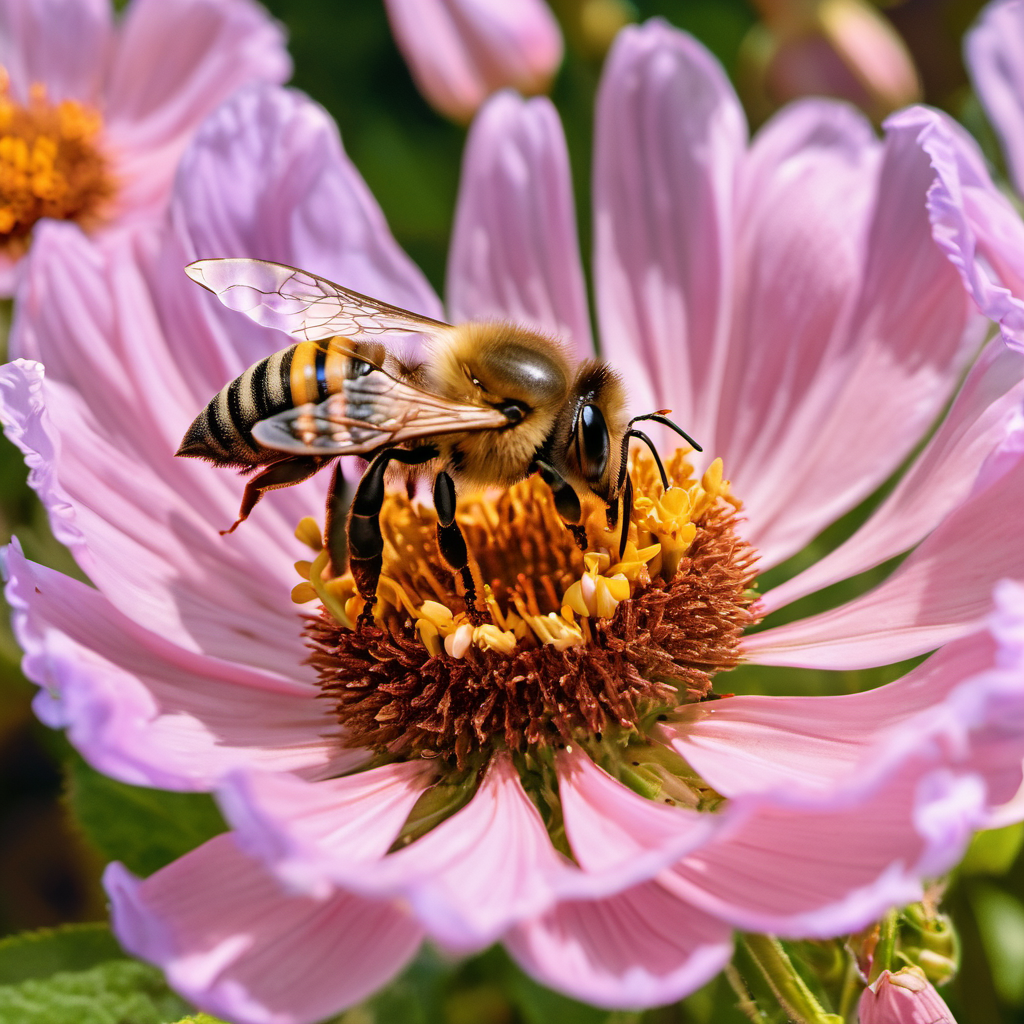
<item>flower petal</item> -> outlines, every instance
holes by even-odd
[[[265,671],[239,666],[181,649],[161,636],[138,627],[89,586],[25,560],[15,540],[6,551],[7,599],[13,610],[15,633],[25,652],[24,673],[42,688],[35,701],[36,712],[51,728],[68,727],[71,740],[96,768],[129,783],[175,789],[208,789],[228,770],[245,765],[312,774],[358,762],[363,755],[354,751],[339,756],[337,743],[325,738],[324,712],[311,688]]]
[[[112,41],[111,5],[108,0],[4,0],[0,5],[0,66],[9,74],[12,97],[21,103],[28,99],[30,86],[37,84],[45,86],[48,100],[55,103],[68,98],[91,104],[97,102]]]
[[[474,319],[509,319],[571,342],[581,358],[593,354],[585,287],[578,246],[567,149],[559,117],[546,97],[525,101],[511,93],[502,93],[488,102],[474,122],[467,142],[447,274],[449,313],[454,323]]]
[[[711,454],[717,452],[716,420],[719,383],[723,368],[732,284],[734,196],[738,164],[746,141],[746,125],[738,101],[720,65],[698,42],[657,19],[621,31],[608,57],[599,92],[595,126],[594,202],[595,286],[604,355],[623,373],[638,409],[645,411],[673,405],[681,423]]]
[[[656,883],[647,883],[605,900],[561,902],[543,917],[516,925],[504,938],[505,945],[521,967],[539,981],[586,1002],[608,1008],[634,1009],[674,1002],[710,980],[732,957],[731,929],[724,922],[671,895]]]
[[[489,94],[507,86],[527,94],[544,91],[562,59],[562,38],[556,21],[544,0],[385,0],[393,32],[417,85],[430,103],[446,115],[460,121],[468,120]]]
[[[333,886],[331,881],[354,880],[388,853],[414,805],[432,779],[433,770],[429,763],[413,760],[364,771],[352,776],[309,782],[295,776],[262,772],[240,772],[226,778],[218,793],[227,820],[233,824],[241,848],[265,863],[293,889],[322,898]]]
[[[848,540],[793,578],[763,595],[759,607],[767,614],[803,596],[838,581],[856,575],[913,547],[968,495],[986,458],[1004,437],[1024,401],[1024,356],[1006,350],[1000,339],[993,340],[973,366],[952,407],[937,432],[889,497]]]
[[[925,108],[909,108],[886,123],[914,137],[935,168],[936,181],[928,196],[929,212],[935,226],[936,237],[960,273],[965,286],[983,313],[998,323],[1006,343],[1021,351],[1024,347],[1024,223],[1008,199],[994,187],[977,144],[966,131],[941,112]]]
[[[964,37],[966,62],[975,88],[990,119],[1002,142],[1007,161],[1018,193],[1024,194],[1024,4],[1017,0],[987,3],[974,27]]]
[[[742,642],[743,655],[749,662],[834,669],[860,668],[893,663],[926,652],[976,629],[990,611],[992,589],[1000,578],[1024,579],[1024,533],[1013,510],[1024,507],[1024,416],[1018,411],[1013,428],[999,449],[990,455],[969,498],[952,511],[888,579],[866,594],[838,608],[746,637]]]
[[[736,485],[749,514],[748,538],[760,552],[762,567],[773,565],[799,550],[830,523],[865,498],[898,468],[940,413],[955,388],[967,358],[975,352],[984,328],[939,242],[927,205],[937,175],[915,132],[906,130],[897,119],[889,122],[864,244],[860,285],[826,366],[828,379],[791,411],[789,442],[764,453],[756,474]]]
[[[949,869],[962,854],[973,831],[984,823],[984,785],[971,774],[955,774],[945,769],[930,771],[915,758],[909,758],[884,781],[865,794],[848,791],[846,800],[751,796],[737,799],[730,812],[743,823],[686,857],[658,880],[672,892],[741,929],[793,936],[825,937],[859,929],[880,916],[886,909],[922,898],[921,879]]]
[[[119,175],[124,183],[119,201],[125,209],[158,206],[164,202],[180,157],[191,136],[204,117],[245,83],[256,80],[281,83],[291,75],[291,62],[285,49],[283,32],[258,4],[245,0],[132,0],[120,28],[116,49],[106,83],[108,132],[113,148],[119,152]]]
[[[407,914],[390,904],[339,892],[323,900],[286,894],[263,868],[237,850],[231,835],[213,839],[142,882],[116,863],[108,866],[103,880],[112,904],[113,927],[126,950],[163,968],[172,986],[204,1010],[242,1024],[309,1024],[361,1000],[391,979],[409,961],[420,944],[423,932]]]
[[[131,246],[123,260],[114,247],[95,248],[71,224],[44,223],[30,255],[12,337],[12,350],[46,359],[51,377],[43,379],[40,364],[21,361],[3,367],[2,412],[9,435],[37,466],[30,480],[50,504],[54,535],[68,545],[89,577],[124,614],[182,646],[266,668],[297,678],[311,678],[303,662],[300,620],[288,594],[296,579],[290,563],[304,551],[290,536],[299,517],[321,507],[318,499],[275,520],[275,508],[290,509],[275,498],[230,539],[219,536],[218,528],[233,522],[241,490],[229,475],[172,456],[199,403],[187,397],[190,389],[163,335]]]

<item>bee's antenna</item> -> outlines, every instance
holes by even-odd
[[[656,412],[634,417],[627,425],[627,432],[636,422],[649,420],[661,423],[674,431],[686,440],[693,448],[696,452],[703,452],[703,448],[692,438],[676,424],[665,416],[663,412]]]
[[[653,456],[658,468],[665,492],[669,489],[669,484],[666,472],[659,454],[655,446],[649,437],[643,432],[639,430],[631,429],[627,431],[627,438],[632,437],[639,439],[648,446]]]
[[[627,473],[623,490],[623,511],[620,536],[619,559],[621,561],[624,555],[628,539],[629,529],[631,518],[633,495],[633,489],[631,479]]]

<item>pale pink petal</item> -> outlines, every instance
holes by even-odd
[[[259,864],[238,851],[230,834],[212,840],[142,882],[117,863],[108,866],[103,881],[110,898],[114,932],[128,951],[163,968],[172,986],[204,1010],[240,1024],[311,1024],[368,996],[391,979],[413,957],[423,933],[406,913],[394,906],[339,891],[322,900],[287,894]]]
[[[921,879],[947,870],[960,858],[973,831],[985,822],[983,782],[971,773],[958,774],[943,768],[934,769],[930,760],[910,756],[879,785],[849,787],[843,800],[832,794],[817,800],[797,794],[741,797],[732,803],[730,812],[741,824],[683,859],[658,880],[676,895],[742,929],[788,935],[824,937],[859,929],[879,917],[887,908],[921,899]]]
[[[394,36],[423,95],[441,112],[459,121],[468,120],[489,94],[507,86],[528,94],[545,90],[562,59],[562,40],[558,25],[544,0],[385,0]]]
[[[575,859],[584,870],[592,873],[623,872],[623,878],[635,881],[645,880],[692,849],[704,843],[726,821],[723,817],[657,803],[639,796],[607,774],[582,752],[561,753],[558,758],[559,794],[566,834]]]
[[[838,669],[859,668],[894,663],[934,649],[977,628],[990,611],[992,590],[1000,578],[1024,579],[1024,536],[1018,512],[1024,505],[1024,417],[1020,413],[1002,446],[990,456],[969,498],[952,511],[889,578],[873,590],[841,607],[746,637],[742,642],[743,657],[755,663]]]
[[[1024,4],[1019,0],[1004,0],[987,4],[975,25],[964,37],[966,63],[974,85],[989,118],[1000,137],[1008,165],[1018,192],[1024,195]]]
[[[931,160],[937,178],[927,200],[937,239],[961,274],[965,286],[983,313],[997,322],[1007,344],[1024,351],[1024,223],[1011,202],[994,187],[977,144],[967,132],[944,113],[926,108],[912,108],[890,118],[889,125],[916,137],[917,143]]]
[[[567,341],[581,358],[593,354],[585,286],[578,248],[572,188],[565,139],[556,110],[545,97],[526,101],[506,92],[489,101],[473,124],[466,148],[447,273],[449,314],[453,322],[475,319],[511,319]]]
[[[249,0],[131,0],[122,23],[106,84],[107,103],[106,118],[110,143],[119,156],[118,171],[123,186],[118,201],[124,211],[161,205],[165,201],[179,158],[202,119],[245,83],[256,80],[280,83],[291,75],[291,62],[285,49],[283,32],[259,5]]]
[[[790,793],[827,794],[883,776],[912,752],[933,750],[950,763],[973,768],[986,782],[986,805],[996,807],[1012,797],[1020,783],[1021,760],[1024,756],[1024,691],[1014,684],[1024,660],[1019,654],[1013,665],[1003,664],[1009,655],[1005,643],[987,628],[944,646],[924,663],[893,683],[863,693],[814,697],[744,696],[694,706],[670,732],[675,749],[710,785],[728,798],[750,793]],[[1002,727],[1008,730],[1004,741],[994,735]]]
[[[731,929],[724,922],[673,896],[655,883],[647,883],[607,899],[585,902],[563,901],[541,918],[517,925],[504,937],[504,944],[523,969],[543,983],[585,1002],[609,1008],[633,1009],[674,1002],[712,979],[732,957]]]
[[[716,419],[719,387],[724,367],[734,259],[734,210],[737,170],[746,142],[745,118],[721,66],[698,42],[657,20],[621,31],[608,58],[599,92],[595,126],[594,208],[595,288],[604,356],[623,373],[637,412],[672,406],[677,420],[711,454],[717,453]]]
[[[293,677],[312,678],[302,659],[301,622],[288,594],[297,579],[289,564],[309,551],[289,536],[301,515],[320,510],[318,498],[275,519],[275,509],[290,507],[274,499],[241,530],[225,539],[217,531],[234,521],[241,489],[231,473],[217,473],[172,456],[199,403],[191,398],[172,348],[159,343],[162,331],[130,246],[125,260],[107,246],[101,253],[74,226],[49,222],[39,231],[20,295],[11,349],[47,360],[50,376],[44,380],[38,364],[10,364],[1,371],[9,383],[0,394],[8,435],[39,465],[32,482],[51,503],[53,529],[105,595],[128,616],[185,647],[271,669]]]
[[[861,283],[844,330],[827,364],[827,378],[791,412],[790,442],[764,454],[759,470],[736,488],[747,505],[748,537],[761,554],[763,567],[773,565],[804,547],[818,532],[871,493],[895,471],[938,416],[956,385],[965,361],[974,352],[984,329],[943,248],[937,242],[927,203],[936,175],[928,155],[919,147],[918,133],[890,121],[865,240]]]
[[[97,102],[112,41],[111,5],[109,0],[4,0],[0,5],[0,64],[9,76],[12,98],[21,102],[27,100],[31,85],[44,85],[50,102],[71,99],[93,105]]]
[[[1024,357],[1005,348],[1000,339],[993,340],[973,366],[948,415],[920,455],[889,497],[848,540],[793,578],[763,595],[759,607],[767,614],[803,596],[845,578],[852,577],[913,547],[968,495],[987,455],[999,444],[1024,401]]]
[[[275,874],[297,891],[321,897],[342,879],[358,882],[360,875],[387,854],[416,802],[433,779],[434,771],[429,761],[416,760],[370,769],[348,777],[309,782],[292,775],[242,771],[226,778],[217,793],[226,817],[235,829],[241,847],[273,869]]]
[[[110,605],[101,594],[81,583],[25,560],[15,540],[7,550],[7,599],[13,610],[15,633],[25,653],[22,669],[41,689],[34,704],[38,714],[50,727],[68,727],[71,740],[98,769],[130,783],[176,789],[208,789],[229,770],[243,766],[318,774],[329,764],[336,770],[342,751],[330,737],[331,722],[312,688],[272,674],[183,650],[156,633],[145,631]],[[345,756],[352,765],[365,756],[354,750]]]
[[[866,258],[868,224],[876,189],[881,147],[866,119],[844,104],[821,100],[808,100],[788,106],[759,132],[741,169],[737,201],[736,294],[716,431],[717,446],[711,454],[721,456],[754,530],[769,519],[782,491],[789,516],[806,516],[800,491],[793,493],[788,478],[802,463],[815,434],[807,425],[819,420],[843,382],[847,326]],[[775,556],[763,526],[759,532],[769,563]]]

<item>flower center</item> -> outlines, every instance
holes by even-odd
[[[461,502],[456,519],[468,543],[482,616],[469,617],[462,580],[448,569],[437,551],[435,513],[401,493],[388,494],[380,519],[386,547],[373,625],[356,626],[363,603],[349,574],[325,580],[326,559],[315,523],[305,519],[296,534],[321,552],[315,561],[296,563],[303,581],[292,594],[298,603],[319,597],[323,608],[306,629],[324,698],[331,702],[346,744],[368,747],[387,760],[417,756],[443,759],[457,769],[498,746],[517,753],[592,742],[611,732],[627,743],[643,739],[680,706],[710,697],[712,675],[736,664],[740,634],[757,618],[751,610],[755,552],[736,535],[739,502],[731,496],[718,460],[697,480],[683,450],[666,461],[667,492],[650,457],[637,457],[630,470],[635,494],[625,554],[619,559],[619,531],[608,529],[603,506],[595,507],[585,522],[588,549],[584,552],[558,516],[550,490],[536,475],[498,494],[472,496]]]
[[[14,258],[26,252],[32,227],[42,217],[73,220],[88,228],[101,220],[104,206],[116,192],[106,157],[97,145],[102,123],[98,111],[70,99],[51,105],[43,85],[32,85],[28,105],[20,105],[10,98],[7,74],[0,67],[0,251]]]

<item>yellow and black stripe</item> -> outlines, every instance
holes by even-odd
[[[282,350],[256,363],[220,391],[192,423],[178,451],[178,455],[204,458],[223,465],[253,466],[267,463],[270,453],[254,441],[251,430],[256,423],[289,408],[322,401],[331,394],[341,391],[352,360],[348,350],[323,343],[303,341]]]

